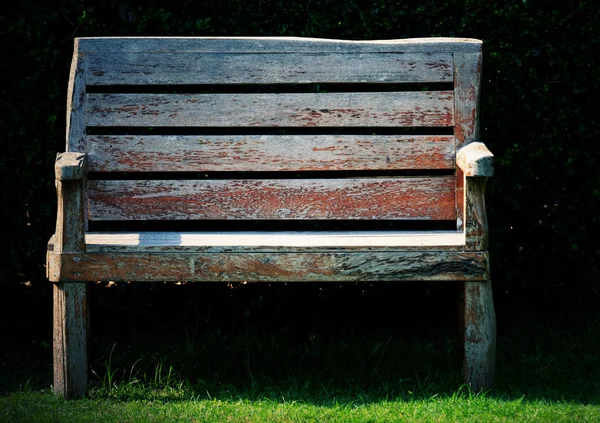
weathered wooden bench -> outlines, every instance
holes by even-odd
[[[54,287],[54,391],[68,398],[84,395],[87,388],[87,283],[95,281],[456,281],[464,285],[464,370],[466,383],[477,389],[492,387],[494,375],[495,321],[489,272],[484,191],[487,178],[492,175],[492,155],[478,139],[478,105],[481,67],[481,41],[443,38],[361,42],[294,38],[83,38],[76,40],[69,85],[67,120],[67,152],[58,155],[55,167],[58,207],[56,231],[48,246],[47,274]],[[311,232],[299,221],[320,222]],[[109,221],[119,227],[111,232]]]

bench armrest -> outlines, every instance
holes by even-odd
[[[55,165],[55,177],[57,181],[74,180],[78,180],[83,178],[85,174],[87,165],[87,155],[83,153],[66,152],[57,154]]]
[[[85,251],[85,237],[86,215],[85,209],[86,197],[86,182],[87,160],[86,154],[70,152],[58,154],[55,163],[55,172],[57,196],[57,216],[56,229],[52,241],[52,251],[60,253]]]
[[[489,177],[493,176],[494,169],[493,164],[493,155],[482,142],[472,142],[459,150],[457,154],[457,165],[463,172],[465,176],[476,177]]]
[[[493,155],[482,142],[472,142],[459,150],[457,154],[457,165],[463,172],[463,178],[462,183],[464,195],[463,205],[464,215],[464,225],[466,240],[466,249],[473,251],[485,251],[488,247],[488,239],[487,220],[485,204],[485,189],[487,178],[493,176]]]

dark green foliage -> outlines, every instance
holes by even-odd
[[[482,138],[497,156],[497,176],[489,183],[488,202],[491,232],[492,267],[497,290],[505,293],[528,287],[561,291],[563,286],[597,296],[600,250],[599,239],[600,174],[598,166],[600,71],[599,63],[600,33],[598,6],[592,0],[552,3],[539,0],[499,1],[477,0],[400,2],[384,0],[302,0],[231,0],[123,2],[112,0],[82,2],[53,0],[42,4],[31,1],[14,2],[0,11],[1,54],[3,75],[0,99],[2,152],[0,159],[0,220],[3,224],[0,245],[0,288],[30,280],[37,286],[44,284],[45,244],[53,231],[55,208],[52,167],[55,153],[64,150],[66,88],[74,36],[141,35],[264,35],[278,35],[359,39],[453,36],[479,38],[485,40],[482,109]]]

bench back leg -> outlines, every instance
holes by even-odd
[[[55,283],[54,288],[53,335],[54,360],[54,393],[65,398],[79,398],[86,395],[88,383],[88,359],[87,344],[88,322],[87,283]]]
[[[496,322],[493,301],[491,280],[479,282],[465,282],[464,299],[464,369],[465,383],[475,391],[479,391],[493,388],[495,377]]]

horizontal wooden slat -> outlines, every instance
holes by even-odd
[[[356,53],[253,54],[191,53],[137,53],[116,54],[112,52],[101,52],[89,56],[87,83],[91,85],[136,85],[159,84],[165,85],[178,84],[275,84],[286,83],[290,84],[305,83],[384,83],[453,82],[453,59],[451,54],[426,54],[408,53],[392,54]]]
[[[87,126],[171,127],[241,127],[263,126],[270,127],[283,126],[290,127],[319,126],[330,127],[343,126],[356,127],[367,126],[394,127],[453,126],[454,103],[452,91],[436,91],[432,92],[387,92],[258,94],[88,94]]]
[[[381,252],[360,252],[299,253],[294,254],[280,253],[107,253],[48,253],[49,281],[227,281],[231,282],[254,281],[283,281],[287,282],[318,281],[336,282],[349,281],[402,281],[406,280],[449,281],[475,281],[488,279],[488,257],[486,252],[467,252],[445,251],[424,252],[416,251]]]
[[[464,249],[465,241],[464,232],[431,232],[423,232],[373,231],[301,232],[284,231],[280,232],[137,232],[133,233],[111,232],[86,233],[86,252],[166,252],[173,251],[216,252],[269,252],[294,252],[365,249],[381,251],[404,249],[424,249],[431,250]]]
[[[452,220],[456,218],[454,192],[456,179],[452,176],[438,177],[315,179],[247,180],[151,180],[147,181],[125,180],[90,181],[88,193],[89,201],[89,219],[94,220],[172,220],[205,219],[394,219]]]
[[[453,169],[455,165],[454,136],[357,136],[351,135],[267,136],[254,135],[240,136],[227,135],[209,136],[96,136],[87,136],[87,151],[89,159],[89,170],[93,172],[132,172],[177,171],[203,172],[214,171],[287,171],[342,170],[444,169]]]
[[[284,53],[346,52],[371,52],[410,53],[414,52],[433,53],[480,52],[482,43],[480,40],[460,38],[422,38],[391,40],[367,41],[356,41],[287,37],[236,37],[232,38],[218,37],[105,37],[101,38],[76,38],[76,47],[80,54],[96,54],[100,52],[139,53],[179,52],[206,53],[254,53],[258,52],[267,53]]]

